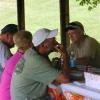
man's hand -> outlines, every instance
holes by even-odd
[[[55,84],[57,85],[62,84],[69,83],[70,81],[69,77],[64,75],[62,72],[55,80]]]
[[[91,65],[91,61],[90,61],[89,57],[81,57],[83,58],[78,58],[76,59],[76,63],[79,65],[87,65],[85,66],[90,65]]]

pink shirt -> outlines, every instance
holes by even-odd
[[[23,54],[19,52],[17,52],[6,62],[4,72],[3,72],[0,84],[0,100],[11,100],[10,93],[10,87],[12,75],[14,70],[15,66],[22,56]]]

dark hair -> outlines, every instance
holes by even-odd
[[[8,33],[14,35],[18,30],[18,28],[16,24],[8,24],[2,29],[1,30],[1,34],[5,34]]]

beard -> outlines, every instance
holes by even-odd
[[[13,45],[8,45],[9,48],[13,48],[14,47],[14,43]]]
[[[12,44],[4,43],[6,44],[8,48],[13,48],[14,46],[14,44]]]
[[[54,48],[50,48],[44,53],[39,55],[41,55],[47,57],[50,53],[54,51]]]
[[[52,52],[56,50],[53,48],[49,48],[47,51],[46,55],[48,55]]]

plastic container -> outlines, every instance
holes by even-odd
[[[72,51],[70,55],[70,66],[71,68],[75,68],[76,66],[76,58],[73,51]]]

